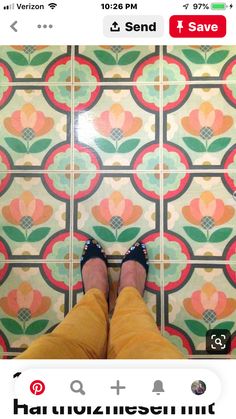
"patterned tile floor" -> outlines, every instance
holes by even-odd
[[[79,261],[84,242],[90,235],[101,241],[109,257],[109,273],[113,281],[113,302],[120,261],[127,248],[140,237],[146,242],[151,262],[145,299],[162,333],[173,342],[189,357],[206,357],[204,337],[208,328],[229,328],[233,334],[232,357],[236,356],[236,86],[236,46],[202,46],[157,47],[153,46],[47,46],[5,46],[0,48],[0,124],[1,128],[0,153],[0,357],[8,359],[20,352],[38,336],[54,328],[82,295]]]

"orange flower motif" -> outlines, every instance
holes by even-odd
[[[182,212],[184,216],[191,224],[198,225],[202,226],[205,230],[209,230],[216,226],[224,224],[230,220],[235,214],[235,210],[232,206],[223,204],[225,203],[220,199],[216,199],[214,195],[209,191],[204,191],[200,196],[200,198],[193,199],[188,206],[183,207]]]
[[[199,319],[203,319],[205,322],[209,324],[213,323],[217,320],[222,319],[228,316],[234,312],[236,308],[236,300],[232,298],[227,298],[224,292],[217,290],[215,286],[211,283],[206,283],[200,290],[193,292],[191,298],[186,298],[183,302],[186,311],[192,316]]]
[[[141,207],[133,204],[131,200],[124,198],[120,192],[116,191],[110,195],[110,197],[102,200],[99,205],[92,208],[92,213],[96,220],[100,223],[104,225],[110,225],[113,229],[117,230],[124,226],[129,225],[133,223],[139,219],[143,212]]]
[[[37,225],[41,224],[45,222],[52,216],[53,210],[51,206],[45,205],[42,200],[38,199],[30,192],[27,191],[22,193],[22,194],[19,198],[13,199],[9,205],[2,208],[2,213],[5,219],[12,224],[16,225],[20,225],[23,229],[27,230],[33,227],[33,225]]]
[[[142,127],[142,122],[141,118],[134,117],[132,113],[128,111],[125,111],[123,107],[119,104],[115,104],[111,106],[110,110],[102,113],[99,117],[94,120],[94,124],[96,129],[100,134],[110,138],[116,141],[123,139],[121,138],[129,137],[138,131]]]
[[[54,126],[54,122],[52,118],[45,117],[44,113],[36,110],[34,106],[30,103],[26,103],[20,110],[16,110],[9,118],[4,119],[4,125],[7,130],[12,134],[16,136],[21,137],[25,140],[28,141],[32,140],[33,138],[42,136],[49,132]]]
[[[200,109],[195,109],[191,111],[188,117],[182,118],[182,124],[185,130],[191,134],[194,135],[200,136],[202,139],[207,140],[211,139],[214,136],[222,134],[231,128],[233,124],[233,118],[230,116],[224,116],[222,111],[214,108],[211,103],[207,102],[201,104]]]
[[[48,297],[43,297],[40,291],[33,289],[29,282],[23,281],[18,288],[13,290],[9,292],[7,296],[0,299],[0,306],[3,311],[8,315],[12,317],[18,317],[18,319],[24,322],[30,320],[31,318],[39,316],[45,313],[49,308],[51,304],[51,299]]]

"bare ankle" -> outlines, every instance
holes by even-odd
[[[108,293],[108,286],[107,269],[105,263],[100,259],[90,259],[84,266],[82,272],[84,283],[84,289],[85,293],[91,289],[95,288],[101,290],[107,297]]]
[[[138,291],[142,296],[143,294],[145,285],[146,275],[145,269],[144,269],[142,265],[135,261],[127,261],[122,265],[120,277],[120,285],[118,290],[118,294],[123,289],[127,287],[133,287],[138,290]]]

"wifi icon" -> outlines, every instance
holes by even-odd
[[[57,6],[57,4],[55,3],[51,3],[47,5],[52,9],[55,9]]]

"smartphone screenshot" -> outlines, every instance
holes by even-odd
[[[2,0],[0,6],[0,389],[1,395],[0,414],[3,419],[42,418],[141,417],[234,419],[236,360],[236,38],[235,33],[236,1],[155,0],[17,1]]]

